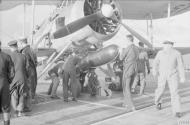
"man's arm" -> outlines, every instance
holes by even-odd
[[[37,67],[38,61],[37,60],[37,56],[34,50],[31,48],[31,53],[33,62],[36,67]]]
[[[54,76],[58,75],[58,68],[59,68],[58,64],[54,64],[53,68],[51,68],[48,72],[49,77],[50,76]]]
[[[26,74],[27,78],[29,78],[30,72],[30,67],[29,60],[25,54],[24,56],[25,66],[26,70]]]
[[[185,74],[184,65],[182,57],[183,56],[179,53],[178,52],[177,58],[178,68],[179,74],[181,81],[181,82],[185,82]]]
[[[129,49],[129,47],[125,48],[122,48],[122,50],[120,54],[120,60],[124,60],[124,58],[125,58],[127,53]]]
[[[159,57],[160,59],[160,52],[158,52],[153,62],[153,74],[155,77],[158,73],[158,68],[160,61]]]
[[[150,72],[150,67],[149,60],[147,52],[145,54],[145,62],[147,69],[149,75]]]
[[[9,83],[11,83],[15,75],[14,63],[13,62],[10,56],[8,56],[8,71]]]
[[[28,67],[27,68],[29,67],[29,63],[31,59],[31,57],[27,50],[23,50],[22,53],[25,56],[25,60],[27,60],[27,63],[26,63]],[[25,61],[26,62],[26,61]]]

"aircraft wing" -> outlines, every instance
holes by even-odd
[[[0,11],[5,10],[7,10],[15,7],[21,4],[30,4],[31,5],[32,4],[32,0],[0,0]],[[63,1],[61,0],[34,0],[35,2],[35,4],[40,5],[56,5],[61,3]]]
[[[133,19],[142,20],[151,19],[151,15],[152,15],[152,19],[164,18],[167,17],[168,11],[168,4],[170,2],[170,12],[171,12],[170,15],[172,16],[180,14],[190,10],[190,1],[176,0],[172,0],[171,3],[170,1],[166,0],[118,0],[119,4],[120,7],[122,12],[123,18],[124,19]]]
[[[186,0],[174,0],[170,1],[166,0],[114,0],[117,1],[120,7],[120,9],[122,12],[123,19],[136,19],[138,20],[151,19],[151,16],[149,15],[152,15],[152,19],[164,18],[167,17],[168,9],[168,3],[170,3],[170,10],[171,14],[170,15],[172,16],[180,14],[190,10],[190,1]],[[0,11],[10,9],[20,4],[32,4],[32,0],[9,0],[1,0],[0,3]],[[40,5],[56,5],[61,4],[63,0],[35,0],[35,4]],[[75,1],[77,0],[72,0],[72,4]],[[71,0],[67,0],[69,1]]]

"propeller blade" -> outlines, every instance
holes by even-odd
[[[66,36],[75,32],[79,30],[87,25],[91,23],[95,20],[101,19],[103,16],[100,11],[94,14],[92,14],[88,16],[86,16],[70,23],[63,27],[58,30],[52,34],[53,37],[52,38],[56,39]]]
[[[153,47],[151,43],[142,36],[135,31],[125,24],[121,22],[122,26],[126,29],[140,41],[142,42],[150,48],[152,48]]]
[[[62,27],[56,31],[52,34],[51,33],[50,38],[56,39],[64,37],[77,31],[89,24],[93,22],[94,20],[101,19],[103,16],[101,12],[102,11],[98,11],[97,13],[89,15],[90,16],[86,16],[70,23]],[[37,48],[40,43],[41,43],[45,36],[46,37],[50,31],[52,27],[52,24],[54,23],[50,23],[46,29],[46,31],[44,31],[43,35],[40,37],[39,38],[34,46],[34,48]]]

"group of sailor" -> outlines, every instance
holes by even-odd
[[[170,41],[164,41],[163,44],[163,49],[158,52],[153,62],[153,67],[152,74],[156,77],[158,77],[158,83],[157,88],[155,91],[155,104],[157,109],[161,111],[162,105],[162,99],[161,99],[165,89],[166,84],[167,82],[170,90],[171,97],[171,101],[173,113],[176,117],[180,117],[182,116],[180,99],[179,92],[179,82],[181,83],[185,82],[185,74],[183,61],[181,53],[172,47],[174,43]],[[140,94],[142,94],[144,90],[145,84],[145,64],[142,64],[145,63],[149,67],[149,63],[147,61],[147,55],[144,51],[140,51],[138,47],[134,45],[133,40],[133,36],[127,34],[127,38],[130,43],[130,45],[125,48],[121,54],[121,60],[123,60],[123,79],[122,83],[123,87],[123,93],[124,97],[123,106],[133,111],[136,110],[131,96],[131,92],[135,92],[135,87],[137,84],[136,80],[137,82],[140,78]],[[150,73],[150,67],[149,69],[148,67],[147,72]],[[132,88],[131,87],[131,83],[133,83]],[[144,60],[143,63],[142,63],[142,59]]]
[[[25,112],[31,111],[31,103],[32,99],[34,99],[36,91],[37,81],[37,71],[36,73],[37,60],[36,56],[33,51],[27,43],[27,39],[26,38],[19,40],[21,44],[22,48],[19,52],[18,45],[18,44],[16,40],[8,42],[8,46],[9,46],[11,51],[9,55],[5,53],[0,49],[0,82],[0,99],[1,109],[3,113],[4,121],[4,125],[9,125],[10,123],[10,104],[11,104],[14,111],[14,115],[19,117],[24,115],[24,111]],[[1,46],[1,41],[0,44]]]
[[[22,48],[19,52],[17,41],[12,41],[8,43],[11,51],[9,55],[4,53],[0,48],[0,103],[1,109],[3,113],[4,119],[4,125],[10,125],[10,105],[11,103],[13,108],[15,116],[23,116],[25,112],[31,111],[31,102],[35,97],[37,82],[37,73],[36,69],[37,65],[37,60],[36,56],[34,52],[27,43],[27,39],[20,39]],[[181,108],[180,97],[178,91],[179,82],[185,82],[185,77],[183,61],[180,52],[179,52],[173,48],[173,42],[169,41],[163,41],[163,49],[158,52],[154,60],[153,64],[153,68],[152,72],[154,76],[158,76],[158,86],[155,92],[155,104],[157,109],[161,110],[161,98],[163,94],[165,87],[166,83],[168,83],[171,95],[171,100],[173,112],[176,117],[181,117]],[[134,39],[132,35],[126,35],[127,39],[130,44],[120,52],[119,59],[122,63],[122,87],[124,99],[123,100],[123,107],[128,109],[132,111],[136,110],[131,94],[136,92],[136,87],[140,80],[140,90],[139,94],[143,95],[146,83],[146,74],[150,74],[150,69],[148,55],[144,48],[144,44],[140,42],[138,47],[133,43]],[[78,67],[78,63],[80,62],[81,58],[77,53],[73,52],[67,59],[66,61],[60,61],[56,62],[54,67],[49,70],[48,74],[52,82],[48,90],[48,94],[52,98],[59,98],[56,93],[56,91],[60,82],[60,78],[62,79],[63,91],[63,98],[65,102],[68,102],[69,94],[69,90],[71,91],[72,101],[77,101],[77,98],[81,90],[81,84],[83,88],[84,82],[84,78],[87,73],[88,79],[88,85],[91,96],[95,96],[97,93],[97,89],[99,85],[98,75],[96,73],[94,68],[90,68],[88,72],[82,77],[80,77],[81,75],[80,67]]]
[[[182,115],[181,110],[180,97],[178,92],[178,88],[179,82],[185,82],[185,74],[183,61],[182,56],[178,51],[173,48],[173,42],[169,41],[163,41],[163,49],[158,52],[153,62],[153,67],[152,74],[156,77],[158,77],[158,87],[155,92],[155,104],[157,109],[161,110],[161,98],[163,94],[165,87],[166,83],[168,83],[170,90],[171,96],[171,100],[173,112],[176,117],[181,117]],[[116,66],[122,70],[122,76],[120,77],[121,81],[124,99],[123,100],[123,107],[127,108],[127,109],[132,111],[136,110],[135,106],[132,99],[131,94],[136,93],[136,88],[139,83],[140,87],[139,95],[143,95],[146,84],[146,74],[150,74],[150,67],[148,55],[143,43],[139,41],[139,46],[137,46],[133,43],[134,39],[132,35],[126,35],[127,39],[130,44],[120,52],[119,59],[121,63],[122,61],[122,66]],[[68,79],[70,78],[72,82],[70,82],[71,86],[71,90],[74,101],[78,97],[74,94],[79,90],[77,89],[84,86],[76,85],[81,81],[76,77],[78,77],[77,72],[77,62],[80,62],[80,59],[76,56],[70,56],[64,65],[62,69],[61,69],[64,75],[63,81],[64,97],[64,101],[68,101]],[[91,91],[91,95],[96,94],[96,89],[100,86],[97,77],[98,76],[95,72],[94,69],[90,69],[87,76],[89,76],[88,84]],[[105,72],[103,68],[100,67],[101,70]],[[105,91],[107,96],[110,94]],[[84,76],[85,78],[86,72]]]

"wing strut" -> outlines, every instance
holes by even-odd
[[[25,37],[25,29],[26,25],[25,27],[26,23],[26,4],[24,2],[23,7],[23,32],[22,36]]]
[[[42,32],[42,34],[43,34],[44,30],[50,30],[52,28],[53,22],[59,15],[60,14],[56,12],[58,8],[59,9],[64,8],[62,7],[66,4],[66,0],[63,0],[61,4],[61,6],[60,6],[53,11],[50,17],[46,18],[42,23],[40,26],[40,30],[39,28],[38,32]],[[39,36],[39,37],[33,46],[33,48],[35,48],[36,49],[40,43],[41,43],[45,36],[44,35],[40,35],[42,36]],[[37,32],[36,34],[38,34]]]
[[[54,52],[49,58],[46,63],[47,64],[49,64],[53,58],[53,56],[54,58],[57,52]]]
[[[32,0],[32,23],[31,27],[32,31],[31,44],[31,45],[35,44],[33,43],[34,39],[34,35],[33,30],[34,32],[35,19],[35,0]]]
[[[171,4],[172,3],[168,2],[168,18],[170,18],[171,14]]]
[[[63,54],[63,51],[64,53],[66,49],[71,45],[72,41],[69,41],[64,47],[60,53],[47,65],[38,77],[38,79],[41,78],[42,75],[50,68],[51,68],[52,64]]]
[[[152,12],[150,15],[150,41],[153,47],[153,39],[154,41],[153,37],[154,39],[153,34],[153,21]]]

